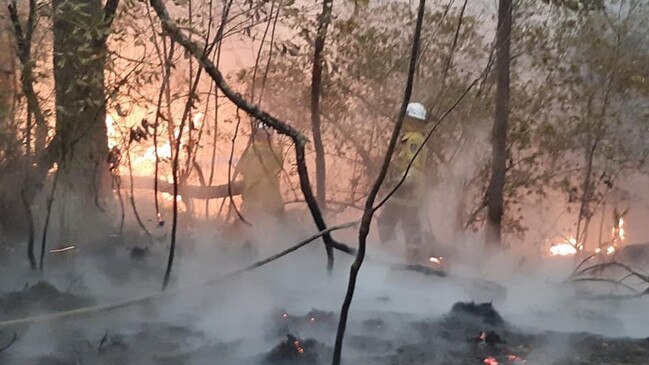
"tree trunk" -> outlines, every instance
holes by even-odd
[[[61,191],[63,195],[64,211],[61,218],[64,222],[63,231],[68,231],[67,226],[74,227],[80,222],[101,222],[101,205],[109,195],[110,179],[107,161],[108,149],[107,131],[105,121],[106,111],[104,73],[107,52],[105,40],[107,32],[101,0],[53,0],[54,42],[54,69],[56,108],[56,131],[59,144],[58,157]],[[77,238],[79,232],[71,231],[63,234],[69,234]]]
[[[487,194],[488,201],[487,224],[487,245],[493,247],[501,247],[501,229],[503,213],[507,150],[506,146],[509,110],[510,78],[510,51],[512,20],[512,0],[499,0],[498,19],[498,25],[496,39],[496,67],[495,71],[497,82],[496,88],[495,115],[492,133],[492,159],[491,174]]]
[[[575,239],[577,240],[577,244],[586,244],[586,237],[592,213],[590,209],[590,203],[592,199],[592,193],[593,185],[591,181],[592,177],[594,155],[599,142],[599,137],[596,137],[595,141],[586,149],[585,158],[585,163],[586,163],[582,188],[582,194],[576,231]],[[582,222],[584,222],[583,228],[582,226]]]
[[[318,204],[324,212],[326,210],[326,173],[325,154],[321,131],[320,105],[320,101],[322,78],[322,65],[323,63],[322,54],[324,47],[327,33],[327,29],[330,22],[332,10],[332,0],[323,0],[323,5],[322,12],[319,18],[319,23],[318,30],[315,42],[312,74],[311,103],[311,109],[312,131],[315,149],[316,175],[316,196]]]
[[[14,56],[13,49],[13,45],[11,33],[11,26],[9,21],[5,21],[4,8],[0,15],[0,47],[3,51],[0,54],[0,125],[5,131],[7,126],[6,122],[9,121],[12,111],[12,102],[14,94],[14,71],[15,65],[13,61]]]

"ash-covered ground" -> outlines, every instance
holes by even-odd
[[[217,274],[229,272],[288,246],[309,233],[269,244],[260,244],[253,252],[234,242],[218,243],[212,238],[198,235],[180,245],[171,289],[193,287],[141,303],[107,311],[93,311],[70,317],[10,326],[0,324],[0,350],[0,364],[220,364],[245,365],[296,364],[330,364],[339,312],[346,286],[351,258],[338,253],[334,273],[327,274],[323,246],[317,242],[295,253],[256,270],[205,285],[196,285]],[[451,265],[445,278],[387,266],[386,261],[398,262],[399,255],[374,244],[359,277],[345,340],[343,359],[345,364],[381,365],[422,364],[649,364],[649,297],[630,300],[592,300],[583,295],[586,291],[612,287],[595,284],[577,287],[564,282],[574,262],[548,262],[524,269],[505,256],[488,263]],[[31,273],[20,249],[4,253],[2,261],[3,279],[0,285],[0,321],[113,303],[159,293],[166,255],[165,245],[150,245],[146,251],[132,249],[141,238],[112,238],[67,252],[47,254],[44,274]]]

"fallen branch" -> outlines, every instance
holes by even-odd
[[[598,255],[599,254],[591,254],[585,258],[577,265],[573,271],[573,272],[570,277],[572,278],[572,277],[576,276],[580,268],[584,266],[587,262]]]
[[[649,294],[649,288],[642,292],[635,294],[622,295],[612,294],[590,295],[584,295],[584,299],[593,300],[626,300],[637,299]]]
[[[606,263],[597,264],[583,269],[575,273],[571,278],[575,278],[580,276],[594,271],[598,271],[613,267],[621,268],[627,271],[630,276],[636,277],[648,283],[649,283],[649,276],[640,273],[634,270],[627,265],[617,262],[604,262]]]
[[[17,333],[15,332],[14,331],[12,339],[4,346],[0,348],[0,353],[4,352],[6,350],[14,344],[17,339]]]
[[[106,329],[104,334],[98,346],[98,353],[101,354],[103,345],[105,344],[108,339],[108,329]]]
[[[638,278],[649,285],[649,276],[636,271],[627,265],[614,261],[596,264],[579,270],[583,265],[595,255],[591,255],[582,261],[577,267],[568,280],[573,283],[578,282],[598,282],[607,283],[623,287],[633,293],[629,295],[613,295],[609,294],[601,295],[588,295],[587,299],[606,300],[631,299],[638,298],[645,295],[649,295],[649,286],[641,292],[623,281],[633,277]],[[602,272],[608,268],[621,268],[627,271],[626,275],[619,279],[611,279],[600,276],[588,276],[584,277],[584,275],[595,275]]]
[[[585,278],[577,278],[572,280],[572,282],[601,282],[613,284],[616,286],[620,286],[625,288],[637,295],[639,291],[632,287],[624,283],[620,280],[621,281],[611,279],[594,277],[587,277]]]
[[[0,322],[0,328],[4,328],[26,324],[41,323],[68,318],[75,318],[92,315],[98,313],[111,311],[152,302],[168,296],[191,290],[199,289],[205,286],[214,284],[226,279],[237,276],[268,264],[301,248],[316,240],[324,235],[334,231],[356,226],[356,222],[350,222],[344,224],[333,226],[321,231],[302,241],[280,252],[265,259],[258,261],[243,268],[227,273],[219,274],[212,278],[195,285],[186,287],[180,287],[150,295],[111,304],[80,308],[72,310],[28,317]]]

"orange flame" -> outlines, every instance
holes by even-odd
[[[202,112],[197,112],[199,113],[195,114],[192,120],[194,128],[198,128],[202,122],[203,114]]]
[[[571,237],[565,242],[560,242],[553,245],[549,249],[552,256],[568,256],[575,255],[579,251],[583,250],[583,244],[578,244],[576,239]]]
[[[105,121],[107,130],[108,142],[108,148],[111,149],[115,146],[118,145],[118,136],[117,132],[115,128],[115,121],[111,114],[106,114],[106,119]]]
[[[520,363],[526,363],[526,360],[525,360],[518,356],[513,354],[509,354],[511,355],[507,355],[507,360],[511,362]]]
[[[304,353],[304,349],[301,345],[299,341],[295,340],[293,344],[296,349],[296,350],[299,354],[303,354]]]

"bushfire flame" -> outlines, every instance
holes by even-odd
[[[616,248],[614,245],[610,245],[606,247],[606,254],[609,255],[610,255],[616,252]],[[594,252],[598,254],[602,252],[602,249],[600,248],[596,248]]]
[[[623,218],[619,218],[617,226],[612,228],[612,234],[614,242],[619,240],[619,242],[624,241],[626,238]]]
[[[155,163],[156,153],[154,146],[150,146],[143,155],[134,160],[134,164],[140,164],[148,162],[152,164]],[[158,147],[158,151],[157,151],[159,159],[170,159],[172,155],[171,152],[171,147],[169,143],[165,144]]]
[[[106,114],[106,124],[108,140],[108,148],[111,149],[115,146],[118,145],[118,137],[117,132],[115,128],[115,121],[111,114]]]
[[[195,114],[192,120],[193,124],[193,127],[196,128],[200,127],[201,121],[202,123],[203,113],[201,112],[197,112],[199,113]]]
[[[483,360],[483,364],[490,365],[499,365],[500,363],[493,357],[488,357]]]
[[[565,242],[556,243],[550,247],[550,253],[554,256],[564,256],[575,255],[579,251],[583,250],[583,245],[577,243],[576,239],[571,237]]]

